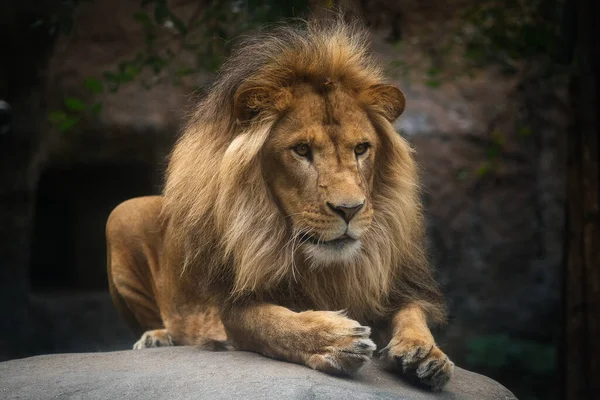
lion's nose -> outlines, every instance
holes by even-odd
[[[349,223],[350,221],[358,212],[364,205],[364,201],[359,204],[355,205],[342,204],[340,205],[335,205],[327,201],[327,206],[335,213],[339,215],[343,218],[346,223]]]

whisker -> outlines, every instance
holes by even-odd
[[[285,219],[290,218],[297,215],[301,215],[304,214],[304,211],[300,212],[298,212],[285,215],[281,215],[280,218],[281,219]]]
[[[295,255],[295,251],[304,243],[310,238],[311,229],[309,228],[310,229],[301,234],[303,236],[297,235],[296,238],[301,237],[297,246],[292,246],[292,250],[291,254],[292,260],[292,274],[294,279],[297,283],[295,272],[296,274]]]
[[[277,254],[278,257],[281,252],[281,251],[285,250],[296,237],[297,235],[301,233],[301,231],[296,231],[292,233],[291,237],[286,243],[279,251]]]

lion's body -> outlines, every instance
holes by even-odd
[[[451,374],[452,364],[435,345],[425,319],[443,320],[442,299],[431,273],[423,246],[423,219],[419,202],[417,173],[408,144],[394,132],[391,124],[405,108],[401,91],[382,83],[382,74],[367,53],[363,35],[339,21],[325,26],[309,25],[307,30],[283,29],[274,35],[260,37],[245,44],[225,67],[219,79],[191,119],[171,155],[163,196],[133,199],[115,208],[107,224],[110,287],[115,303],[138,334],[146,331],[135,348],[173,344],[194,345],[229,341],[235,348],[255,351],[271,357],[301,363],[326,372],[353,373],[375,350],[367,325],[374,328],[372,337],[392,361],[430,387],[441,388]]]
[[[178,272],[165,270],[172,264],[164,258],[168,253],[164,251],[164,224],[161,220],[162,196],[149,196],[129,200],[121,204],[112,212],[107,224],[109,288],[114,301],[130,327],[136,334],[141,335],[147,331],[168,328],[174,332],[182,332],[176,339],[177,343],[189,345],[203,344],[207,340],[223,341],[227,338],[215,307],[210,307],[207,299],[193,293],[194,288],[181,285]],[[172,310],[192,306],[194,318],[183,323]],[[184,295],[188,290],[191,294],[189,298]]]

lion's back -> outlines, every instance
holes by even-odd
[[[160,225],[160,217],[163,201],[162,196],[146,196],[129,199],[117,205],[109,215],[106,226],[106,230],[107,240],[117,240],[127,237],[126,233],[132,231],[155,231],[159,229]]]

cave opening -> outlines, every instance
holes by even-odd
[[[133,165],[98,165],[79,165],[62,168],[57,167],[46,170],[42,175],[38,184],[30,266],[30,282],[33,293],[44,293],[94,291],[107,290],[105,226],[107,218],[114,207],[128,198],[160,193],[161,174],[155,166],[139,164]]]

